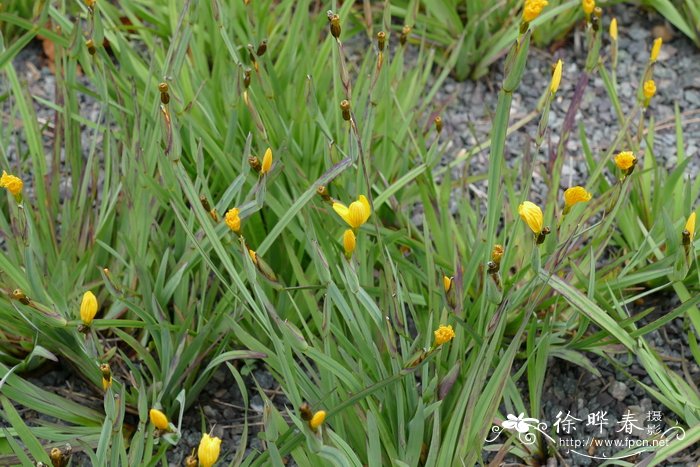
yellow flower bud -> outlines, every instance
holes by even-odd
[[[23,181],[19,177],[6,173],[3,169],[2,175],[0,178],[0,188],[6,188],[13,196],[17,198],[21,194],[23,187]]]
[[[535,204],[529,201],[526,201],[518,206],[518,212],[522,220],[526,222],[526,223],[536,236],[541,234],[543,229],[543,214],[541,208]]]
[[[367,199],[364,195],[360,195],[357,201],[352,202],[348,207],[343,204],[338,202],[333,202],[333,208],[338,215],[351,227],[355,230],[365,223],[366,223],[371,214],[371,208]]]
[[[550,87],[550,91],[553,95],[556,93],[560,84],[562,73],[563,63],[561,59],[556,63],[552,77]]]
[[[451,325],[440,325],[437,330],[434,331],[434,335],[435,339],[434,343],[434,347],[440,346],[448,342],[454,338],[455,334],[453,329]]]
[[[346,257],[349,259],[352,255],[356,247],[356,237],[354,233],[351,229],[347,229],[344,233],[343,238],[343,245],[345,252]]]
[[[696,224],[696,213],[692,212],[689,216],[685,225],[685,229],[689,234],[689,238],[692,243],[694,237]]]
[[[629,151],[625,151],[620,153],[615,157],[614,161],[618,168],[624,171],[628,171],[636,165],[637,159],[633,152]]]
[[[269,172],[273,162],[273,157],[271,148],[268,148],[265,153],[263,157],[262,165],[260,171],[261,174],[263,175]]]
[[[322,425],[325,420],[326,416],[326,412],[324,410],[320,410],[316,412],[315,412],[313,416],[309,422],[309,427],[314,431],[315,431]]]
[[[532,21],[538,17],[542,11],[549,3],[545,0],[526,0],[525,3],[522,18],[524,22],[528,23]]]
[[[501,244],[498,244],[494,245],[492,250],[491,259],[494,263],[500,264],[500,262],[504,253],[504,248]]]
[[[99,366],[102,377],[102,384],[105,391],[111,387],[112,383],[112,377],[111,368],[108,363],[104,363]]]
[[[91,291],[86,291],[83,296],[80,308],[80,317],[82,321],[85,326],[90,326],[98,310],[98,304],[97,300],[95,296]]]
[[[239,215],[239,209],[235,208],[231,208],[233,209],[228,210],[225,216],[225,222],[227,225],[233,232],[238,233],[240,232],[241,225],[241,221]]]
[[[443,285],[445,293],[449,293],[452,287],[453,283],[453,277],[449,277],[445,275],[444,277],[443,275]]]
[[[574,205],[581,202],[585,202],[589,201],[592,197],[591,193],[587,192],[584,187],[578,186],[568,188],[564,193],[564,197],[565,207],[568,210]]]
[[[258,264],[257,254],[254,250],[250,249],[248,249],[248,252],[252,262],[256,265]]]
[[[653,44],[650,55],[650,60],[653,64],[657,59],[660,52],[663,41],[661,37],[657,37],[659,38],[656,38]]]
[[[582,8],[584,12],[589,17],[595,8],[595,0],[582,0]]]
[[[656,93],[656,87],[655,83],[653,79],[646,80],[643,85],[644,107],[648,106],[651,100]]]
[[[617,41],[618,39],[618,27],[616,18],[612,18],[609,29],[609,32],[610,36],[613,41]]]
[[[153,408],[149,412],[149,417],[152,424],[158,429],[163,431],[168,430],[169,426],[169,422],[166,415],[161,411],[157,409]]]
[[[212,467],[218,459],[220,452],[221,438],[211,436],[205,433],[202,436],[198,449],[199,467]]]

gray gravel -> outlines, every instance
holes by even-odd
[[[675,137],[673,123],[674,103],[688,115],[685,126],[686,153],[692,160],[688,174],[695,178],[700,170],[700,113],[691,114],[700,109],[700,52],[683,36],[677,34],[674,39],[665,43],[655,73],[658,91],[650,109],[660,126],[656,135],[657,152],[663,165],[672,168],[676,160]],[[576,366],[558,359],[551,359],[544,390],[543,419],[553,421],[559,411],[568,411],[580,418],[593,409],[607,410],[612,426],[627,409],[641,413],[651,410],[663,410],[661,405],[647,396],[643,389],[602,358],[589,355],[602,376],[595,376]],[[185,415],[182,441],[167,454],[171,466],[182,465],[183,460],[200,441],[202,419],[207,427],[215,426],[216,433],[223,438],[223,461],[230,462],[240,443],[245,402],[228,370],[220,369],[194,406]],[[501,70],[495,69],[484,80],[477,82],[458,82],[448,79],[436,100],[436,106],[447,106],[442,114],[445,127],[443,138],[450,138],[449,158],[487,139],[496,102],[496,94],[501,78]],[[563,81],[550,115],[551,139],[555,145],[578,76],[585,60],[585,52],[575,46],[582,41],[577,37],[555,52],[533,49],[521,87],[514,97],[511,122],[520,119],[532,110],[549,80],[551,64],[559,57],[565,62]],[[624,105],[632,107],[638,81],[649,52],[652,27],[661,24],[662,20],[634,8],[619,8],[614,10],[620,24],[619,89]],[[577,118],[585,127],[593,151],[597,154],[606,149],[618,127],[600,79],[595,78],[590,83]],[[251,395],[247,409],[250,422],[247,451],[264,448],[256,436],[262,421],[263,402],[254,389],[253,376],[279,408],[289,403],[277,390],[272,376],[261,368],[254,368],[247,380]],[[44,63],[39,62],[40,48],[34,43],[14,60],[22,79],[27,80],[31,93],[53,100],[54,77]],[[680,362],[688,353],[682,320],[677,320],[649,337],[649,341],[667,358],[670,367],[680,371]],[[568,156],[561,187],[585,182],[586,174],[578,134],[573,132],[567,146]],[[529,148],[534,151],[532,139],[537,127],[536,120],[510,136],[507,142],[507,159],[512,165]],[[537,163],[533,175],[532,199],[541,199],[546,193],[544,179],[547,175],[543,165]],[[60,371],[47,373],[36,381],[48,388],[61,388],[72,379]],[[486,172],[488,152],[482,152],[474,157],[466,169],[468,176]],[[88,119],[98,119],[99,107],[86,98],[81,104],[81,114]],[[683,454],[675,465],[698,465],[697,449]],[[651,382],[637,362],[630,361],[627,370],[647,384]],[[36,104],[39,118],[51,123],[53,112]],[[566,462],[570,465],[589,465],[582,461],[565,456],[553,462]],[[699,368],[691,363],[690,372],[698,383]],[[664,421],[672,422],[673,414],[663,411]],[[12,160],[17,148],[9,147],[8,154]],[[540,152],[536,160],[541,164],[547,158]],[[483,183],[475,189],[483,190]]]
[[[700,171],[700,51],[683,35],[675,33],[670,41],[665,42],[654,72],[657,90],[649,111],[656,121],[655,148],[662,166],[673,168],[676,161],[674,106],[676,102],[684,115],[685,151],[691,161],[687,173],[693,179]],[[568,43],[552,53],[546,50],[532,49],[521,85],[513,97],[511,124],[534,110],[537,102],[550,80],[552,64],[561,58],[564,63],[563,78],[549,116],[549,134],[552,146],[556,147],[565,114],[569,107],[576,83],[585,63],[586,51],[580,44],[584,42],[582,29],[577,29]],[[448,79],[437,99],[437,106],[447,105],[442,117],[451,146],[447,159],[453,158],[463,149],[468,150],[488,139],[502,76],[501,69],[494,69],[484,80],[477,82],[458,82]],[[600,156],[606,149],[620,128],[601,79],[596,76],[590,81],[576,118],[576,126],[566,146],[567,154],[561,181],[561,189],[586,182],[587,172],[578,132],[578,124],[584,124],[588,141],[594,154]],[[628,6],[613,9],[619,25],[618,91],[624,111],[634,106],[637,89],[653,43],[652,28],[664,25],[660,17]],[[539,117],[507,138],[506,157],[510,167],[528,151],[536,155],[530,199],[538,201],[546,197],[547,189],[544,179],[549,177],[545,168],[547,137],[541,151],[537,154],[534,143]],[[488,149],[474,156],[467,169],[467,175],[486,173],[488,165]],[[607,56],[609,40],[605,33],[602,54]],[[463,175],[460,168],[454,172],[455,176]],[[483,191],[485,182],[476,186]],[[605,18],[605,30],[610,18]]]

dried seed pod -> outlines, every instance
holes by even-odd
[[[255,63],[256,61],[255,49],[253,45],[249,43],[248,45],[247,43],[247,48],[249,53],[249,57],[252,63]]]
[[[108,363],[104,363],[100,365],[100,371],[104,379],[109,380],[110,380],[112,375],[110,366]]]
[[[350,109],[351,108],[350,103],[348,100],[345,100],[341,101],[340,106],[342,113],[343,119],[348,122],[351,118]]]
[[[406,43],[409,35],[410,35],[412,28],[407,25],[403,27],[399,40],[401,45],[404,46]]]
[[[303,402],[299,408],[302,419],[306,421],[310,421],[313,417],[313,413],[311,407],[307,402]]]
[[[244,86],[246,89],[250,86],[251,78],[251,68],[250,70],[249,68],[244,71],[244,81],[243,79]]]
[[[591,17],[591,26],[593,30],[597,32],[600,28],[601,18],[595,14]]]
[[[96,52],[96,48],[93,39],[88,39],[85,43],[89,54],[93,56]]]
[[[211,211],[211,207],[207,198],[204,194],[201,194],[199,198],[202,206],[206,211]]]
[[[12,293],[12,297],[15,301],[16,300],[25,305],[29,305],[30,304],[30,300],[24,293],[21,289],[15,289]]]
[[[435,128],[438,134],[441,133],[441,132],[443,128],[443,122],[440,116],[436,116],[434,120]]]
[[[169,87],[167,83],[163,82],[161,82],[158,86],[158,88],[161,94],[161,100],[162,104],[168,104],[170,99],[169,94]]]
[[[332,35],[337,39],[339,39],[341,32],[340,18],[338,14],[333,14],[333,15],[330,19],[330,30]]]
[[[331,199],[330,195],[326,186],[322,185],[320,185],[317,189],[317,194],[322,197],[323,201],[331,201]]]
[[[384,51],[385,47],[386,39],[386,33],[383,31],[379,31],[377,34],[377,44],[380,51]]]
[[[499,264],[493,261],[488,261],[487,264],[487,273],[490,275],[496,274],[499,270]]]
[[[257,56],[259,57],[265,54],[265,53],[267,49],[267,44],[266,40],[263,40],[259,45],[256,52]]]
[[[260,161],[257,156],[251,156],[248,158],[248,162],[250,166],[254,171],[259,172],[261,171],[262,165]]]

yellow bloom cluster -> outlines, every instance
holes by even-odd
[[[263,157],[262,165],[259,173],[263,175],[269,173],[270,170],[273,162],[273,157],[271,148],[268,148],[265,153]]]
[[[609,33],[613,41],[617,41],[618,39],[618,27],[616,18],[612,18],[609,29]]]
[[[518,213],[522,220],[526,222],[526,223],[536,236],[537,235],[541,234],[543,229],[543,214],[541,208],[535,204],[529,201],[525,201],[518,206]]]
[[[554,70],[551,81],[550,86],[550,92],[554,95],[557,91],[561,81],[562,73],[563,63],[561,59],[556,63]]]
[[[587,192],[583,187],[579,186],[575,186],[567,189],[564,194],[565,209],[570,209],[574,205],[581,202],[585,202],[589,201],[592,197],[591,193]]]
[[[82,321],[85,326],[90,326],[98,310],[98,302],[95,295],[90,291],[86,291],[83,296],[80,308],[80,317]]]
[[[443,345],[451,340],[455,337],[455,333],[451,325],[440,325],[437,330],[434,331],[434,338],[435,336],[434,346],[437,347]]]
[[[453,282],[453,277],[449,277],[445,275],[443,277],[443,284],[444,290],[447,294],[451,290]]]
[[[212,467],[216,462],[220,454],[220,447],[222,440],[219,438],[205,433],[202,436],[198,449],[199,467]]]
[[[153,408],[149,412],[149,417],[152,424],[158,429],[164,431],[168,430],[169,426],[169,422],[167,416],[161,411],[157,409]]]
[[[343,245],[346,257],[351,258],[354,251],[356,247],[356,237],[352,229],[348,229],[344,232],[343,239]]]
[[[324,410],[320,410],[316,412],[315,412],[312,417],[309,421],[309,427],[314,431],[315,431],[322,425],[325,420],[327,414]]]
[[[629,151],[625,151],[618,154],[614,159],[615,163],[619,169],[623,171],[628,172],[636,165],[637,159],[633,152]]]
[[[645,81],[643,85],[644,105],[646,107],[648,107],[649,103],[656,93],[656,87],[655,83],[653,79],[650,79]]]
[[[545,0],[526,0],[525,3],[522,17],[523,21],[528,23],[532,21],[538,17],[542,11],[549,3]]]
[[[689,238],[691,242],[693,241],[695,233],[696,225],[696,213],[692,212],[689,216],[685,225],[685,229],[689,234]]]
[[[239,208],[233,208],[228,210],[225,216],[225,222],[227,225],[233,232],[238,233],[240,232],[241,225],[241,221],[239,215]]]
[[[348,207],[339,202],[333,202],[333,208],[334,210],[351,228],[356,229],[366,223],[371,214],[371,208],[367,199],[364,195],[360,195],[357,201],[352,202]]]
[[[21,194],[23,187],[23,181],[18,177],[7,173],[4,170],[0,179],[0,188],[6,188],[13,196],[17,197]]]
[[[653,63],[657,61],[661,48],[663,41],[661,37],[660,37],[656,39],[655,40],[652,47],[650,55],[650,61]]]

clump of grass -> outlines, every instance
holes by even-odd
[[[596,372],[586,353],[636,355],[655,384],[644,388],[693,429],[656,455],[661,460],[697,440],[700,398],[692,381],[669,370],[644,337],[679,316],[686,320],[693,358],[700,362],[695,333],[699,330],[697,244],[689,217],[700,194],[700,183],[682,177],[688,161],[682,150],[682,121],[677,118],[678,167],[669,173],[655,163],[653,97],[642,92],[632,104],[619,101],[614,62],[607,62],[603,11],[587,15],[588,65],[580,77],[563,76],[560,64],[549,83],[541,83],[543,96],[537,146],[547,132],[560,132],[544,204],[531,203],[531,181],[503,164],[511,101],[525,69],[533,30],[555,10],[532,0],[509,27],[509,48],[490,141],[487,200],[448,208],[455,192],[464,191],[464,180],[452,180],[449,168],[461,160],[438,166],[448,151],[432,101],[445,75],[429,80],[435,54],[417,28],[396,33],[387,28],[393,9],[385,9],[381,26],[346,2],[327,13],[314,2],[196,2],[144,3],[128,1],[84,5],[72,15],[65,4],[40,10],[54,27],[27,28],[26,37],[41,33],[56,43],[57,102],[30,96],[11,62],[19,48],[0,49],[0,70],[9,84],[8,117],[23,126],[0,128],[0,163],[25,184],[2,201],[0,225],[5,235],[0,316],[3,323],[0,412],[8,423],[3,461],[28,462],[67,458],[66,443],[79,448],[96,465],[145,465],[165,461],[168,448],[181,444],[182,418],[222,363],[230,370],[247,405],[250,390],[233,360],[256,362],[272,374],[290,404],[282,411],[262,391],[264,451],[245,454],[250,428],[244,423],[240,446],[226,446],[213,422],[204,420],[200,445],[187,462],[212,465],[229,452],[235,465],[281,465],[289,455],[300,465],[383,465],[399,460],[407,465],[483,464],[485,437],[504,409],[539,417],[548,358],[563,358]],[[562,79],[578,82],[569,113],[575,115],[584,90],[598,74],[619,117],[619,131],[605,154],[593,154],[580,128],[589,177],[562,193],[560,179],[566,136],[577,129],[568,115],[561,129],[549,128],[547,116]],[[90,384],[103,403],[88,408],[28,383],[21,372],[57,358]],[[682,303],[663,317],[641,324],[648,311],[630,314],[626,306],[662,289],[675,291]],[[514,439],[494,448],[532,461],[548,449],[546,443],[527,450]],[[97,122],[82,117],[77,99],[82,92],[100,105]],[[36,103],[54,111],[53,135],[37,124]],[[347,43],[352,33],[367,29],[370,46]],[[23,420],[14,404],[42,414],[37,420]],[[653,79],[655,55],[653,51],[641,82]],[[411,210],[418,203],[425,209],[417,225]],[[2,16],[22,28],[26,20]],[[529,394],[516,391],[522,379]]]

